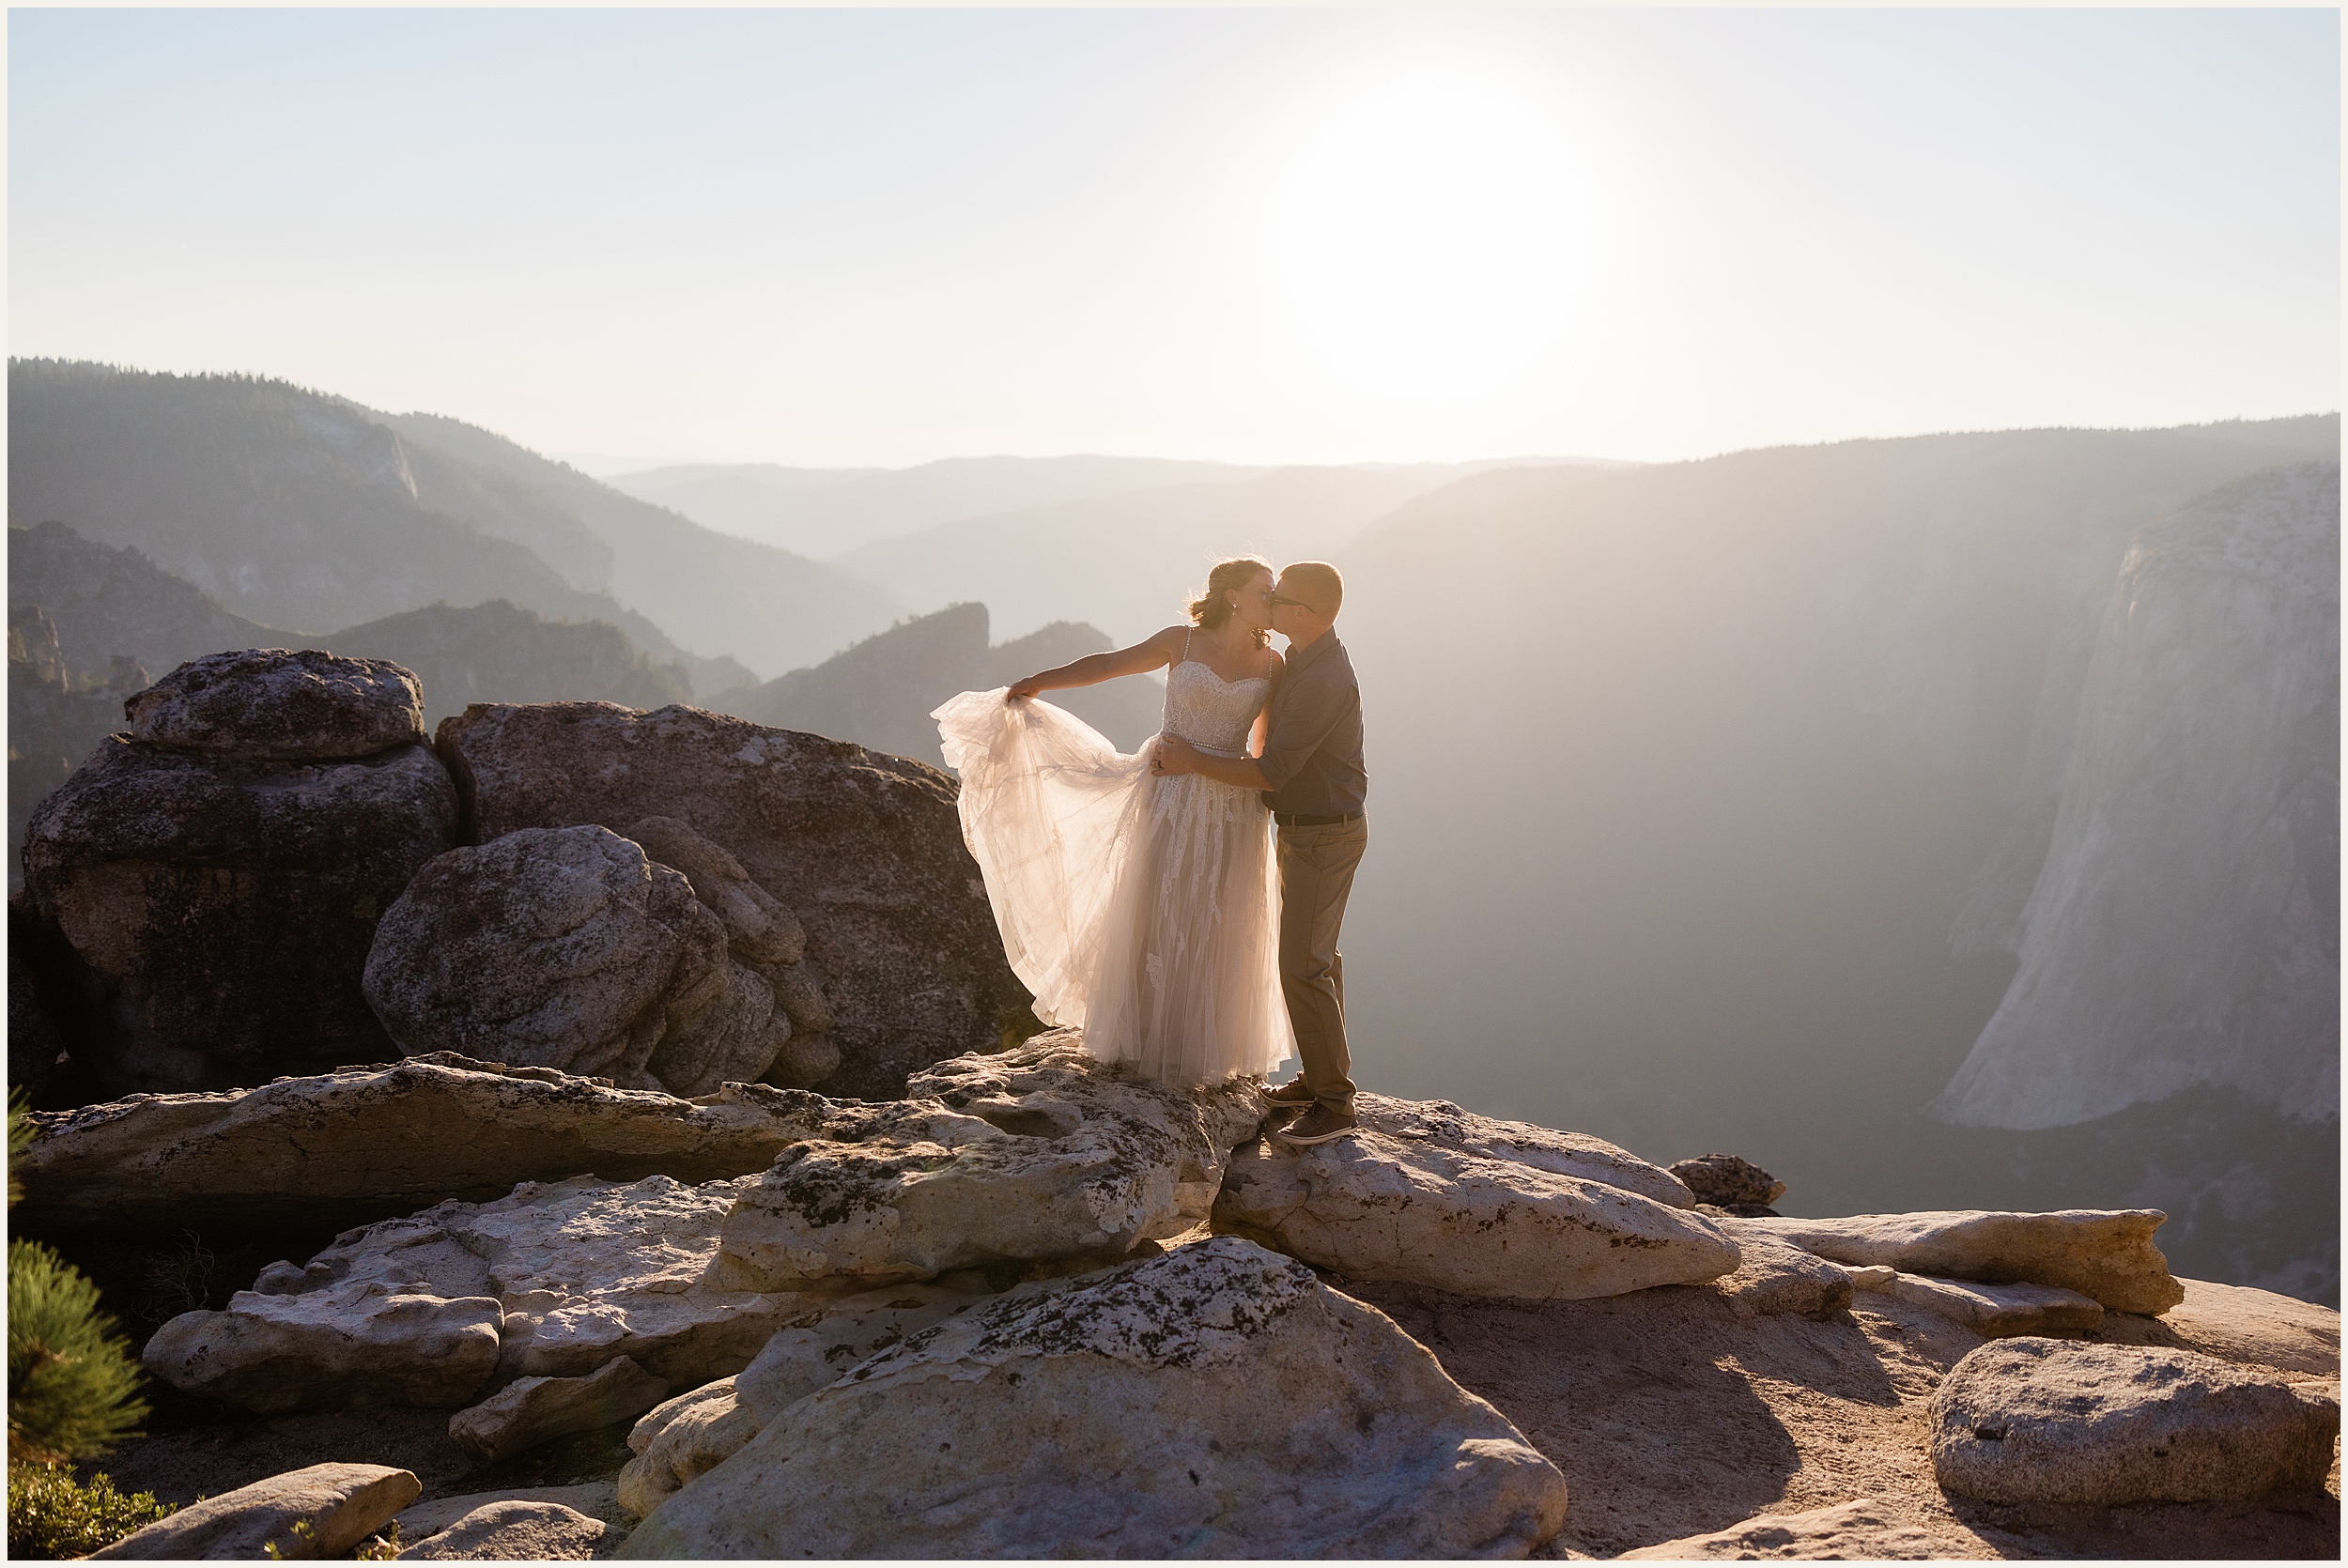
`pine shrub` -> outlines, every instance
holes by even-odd
[[[132,1433],[149,1412],[137,1393],[140,1372],[111,1317],[100,1311],[97,1288],[43,1244],[16,1239],[8,1251],[8,1441],[11,1456],[53,1461],[94,1457]]]
[[[7,1475],[8,1549],[10,1559],[62,1560],[88,1555],[176,1511],[174,1505],[159,1502],[151,1493],[120,1494],[104,1472],[94,1475],[86,1484],[77,1482],[70,1468],[12,1460]]]
[[[140,1372],[113,1319],[100,1311],[98,1288],[47,1247],[23,1239],[9,1243],[8,1287],[8,1441],[10,1460],[52,1463],[95,1457],[133,1432],[149,1411],[137,1393]],[[34,1135],[22,1090],[8,1097],[9,1205],[21,1197],[15,1164]]]

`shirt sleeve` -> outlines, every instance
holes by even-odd
[[[1346,693],[1337,682],[1314,678],[1321,672],[1316,670],[1304,677],[1285,695],[1275,720],[1271,728],[1258,765],[1274,792],[1283,788],[1301,769],[1346,715]]]

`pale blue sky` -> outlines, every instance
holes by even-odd
[[[9,352],[279,376],[392,408],[448,412],[548,450],[832,465],[1085,451],[1274,461],[1454,458],[1536,452],[1667,459],[1765,443],[2045,423],[2143,424],[2336,408],[2340,345],[2339,27],[2337,11],[15,11],[9,15]]]

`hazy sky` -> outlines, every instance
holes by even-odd
[[[1272,461],[1453,458],[1537,453],[1667,459],[1756,444],[2041,423],[2147,424],[2337,408],[2340,355],[2339,23],[2337,11],[15,11],[8,17],[9,352],[279,376],[391,409],[451,413],[552,452],[889,466],[956,454],[1100,452]]]

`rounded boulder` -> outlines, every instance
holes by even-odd
[[[729,1053],[697,1038],[688,1053],[675,1037],[698,1032],[715,1011],[766,1029],[772,1010],[737,1006],[723,924],[698,901],[685,875],[651,860],[638,844],[599,826],[513,831],[486,844],[452,850],[425,865],[384,915],[364,969],[364,992],[394,1040],[410,1055],[446,1050],[493,1061],[610,1078],[628,1088],[659,1086],[648,1068],[666,1039],[668,1058],[689,1053],[697,1067]]]
[[[214,653],[185,663],[124,703],[133,739],[169,750],[293,761],[361,759],[425,741],[421,684],[415,674],[390,660],[347,657],[317,650],[242,650]]]

